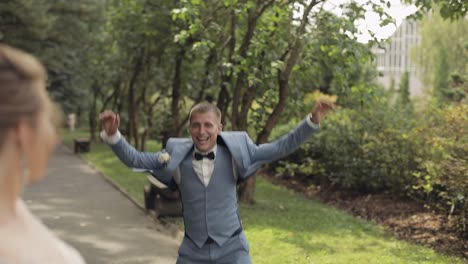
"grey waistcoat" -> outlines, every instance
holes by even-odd
[[[192,160],[192,152],[189,152],[180,165],[180,169],[184,172],[181,176],[179,187],[182,201],[186,235],[195,242],[196,245],[201,248],[210,236],[218,245],[222,246],[241,225],[240,218],[238,214],[236,186],[236,182],[233,173],[231,156],[228,151],[224,146],[218,145],[213,173],[209,183],[206,187],[200,180],[193,169]]]

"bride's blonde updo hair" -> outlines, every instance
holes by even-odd
[[[46,106],[51,105],[51,101],[48,96],[45,90],[46,84],[46,73],[44,68],[40,62],[34,57],[24,52],[6,45],[0,43],[0,149],[3,145],[8,131],[16,126],[22,120],[27,120],[34,125],[38,115]]]

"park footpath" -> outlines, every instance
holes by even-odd
[[[27,187],[23,196],[29,208],[55,233],[78,250],[89,264],[136,264],[140,263],[151,264],[172,264],[176,262],[177,251],[180,240],[169,227],[162,225],[149,216],[139,207],[107,180],[105,176],[91,168],[84,160],[73,154],[65,145],[59,145],[50,160],[47,176],[40,182]]]

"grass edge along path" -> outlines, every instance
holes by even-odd
[[[312,263],[323,264],[376,263],[374,264],[427,263],[445,263],[449,264],[466,263],[463,259],[440,254],[431,249],[398,240],[390,235],[381,227],[354,217],[347,213],[314,200],[308,199],[282,186],[276,186],[261,177],[257,177],[256,204],[252,206],[242,205],[240,209],[244,228],[250,244],[253,263],[258,264],[308,264]],[[143,203],[143,186],[147,183],[145,174],[133,172],[119,161],[112,152],[109,147],[101,143],[92,143],[91,152],[81,155],[89,162],[119,185],[139,202]],[[62,135],[64,143],[71,147],[73,138],[86,136],[86,132],[79,131],[71,133],[66,133]],[[153,142],[148,146],[148,151],[158,151],[159,145]]]

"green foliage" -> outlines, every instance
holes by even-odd
[[[359,43],[354,39],[349,37],[350,32],[355,32],[354,24],[345,18],[336,16],[326,12],[323,12],[317,15],[317,27],[308,43],[309,47],[305,52],[305,56],[301,64],[301,74],[305,74],[304,78],[308,81],[309,92],[317,88],[324,93],[331,94],[335,94],[339,97],[348,94],[353,86],[357,86],[361,83],[372,84],[377,76],[377,73],[371,63],[373,56],[368,45]]]
[[[468,6],[466,1],[460,0],[405,0],[403,1],[409,4],[415,4],[418,8],[418,12],[414,16],[419,18],[426,14],[435,9],[442,18],[447,19],[454,20],[458,19],[462,20],[465,18],[468,11]]]
[[[464,104],[454,105],[441,109],[435,108],[428,111],[422,119],[424,121],[414,128],[412,134],[412,140],[419,143],[421,154],[418,167],[414,169],[413,175],[416,177],[417,181],[413,186],[414,194],[425,199],[429,204],[437,206],[451,214],[456,213],[456,222],[461,232],[468,237],[468,157],[468,105]]]
[[[421,71],[424,82],[427,88],[432,90],[434,96],[443,103],[446,100],[452,100],[451,97],[458,97],[459,90],[455,89],[451,84],[451,80],[450,75],[454,73],[462,77],[468,74],[468,50],[466,46],[468,31],[468,19],[461,19],[454,21],[443,20],[441,16],[436,13],[422,19],[420,23],[421,43],[412,50],[413,61],[415,61]]]
[[[449,82],[447,89],[442,91],[443,98],[447,101],[461,103],[467,103],[468,93],[468,42],[465,42],[464,48],[464,52],[465,60],[464,59],[465,66],[460,68],[461,72],[456,72],[452,73],[450,77]]]
[[[409,139],[408,133],[411,126],[411,120],[403,117],[408,113],[399,107],[393,108],[388,106],[388,102],[376,102],[361,109],[345,110],[340,111],[330,119],[324,127],[318,145],[314,146],[321,155],[319,162],[323,167],[331,184],[342,188],[356,190],[360,192],[376,192],[386,190],[390,190],[396,193],[403,193],[412,179],[411,169],[415,163],[415,154],[416,144]]]
[[[410,82],[409,78],[410,78],[409,72],[404,72],[401,78],[399,86],[398,95],[398,103],[403,107],[408,110],[411,110],[412,108],[410,96]]]
[[[322,132],[286,160],[277,164],[276,172],[283,175],[312,177],[319,184],[324,184],[351,191],[363,193],[386,192],[415,199],[453,215],[452,219],[464,236],[468,235],[467,225],[468,169],[468,107],[465,103],[441,108],[429,108],[419,113],[408,112],[404,107],[391,104],[384,98],[376,96],[359,107],[348,109],[339,109],[323,123]]]
[[[318,7],[318,2],[290,1],[204,1],[196,0],[168,1],[142,1],[122,0],[100,1],[82,0],[69,4],[65,1],[29,0],[12,0],[5,3],[5,31],[0,21],[0,34],[12,38],[17,33],[8,27],[8,21],[19,20],[24,27],[17,35],[19,42],[37,54],[50,54],[54,59],[46,59],[51,78],[50,91],[67,111],[88,112],[91,130],[97,128],[96,113],[108,107],[121,112],[124,130],[147,132],[152,135],[165,133],[178,137],[183,130],[188,107],[201,100],[218,101],[224,113],[232,112],[228,117],[237,121],[230,123],[228,118],[225,127],[248,130],[249,124],[258,124],[251,132],[259,134],[269,120],[275,119],[272,112],[280,103],[285,104],[291,95],[294,100],[313,89],[320,88],[325,92],[346,93],[351,87],[364,80],[371,81],[369,66],[371,57],[369,47],[356,42],[355,20],[362,18],[366,10],[373,8],[385,19],[383,9],[369,1],[362,3],[345,3],[340,6],[345,11],[340,18]],[[303,20],[295,9],[315,6]],[[34,49],[34,43],[52,47],[43,52],[41,47]],[[299,110],[291,108],[285,116],[293,116]],[[30,36],[38,41],[25,41],[23,36]],[[161,111],[171,116],[159,119]],[[253,108],[254,102],[263,107]],[[279,86],[287,88],[280,93]],[[278,115],[285,111],[279,108]],[[279,120],[270,123],[273,127]],[[157,99],[149,100],[157,94]]]
[[[467,72],[464,78],[460,74],[456,73],[452,74],[450,77],[449,89],[447,91],[446,89],[445,97],[449,100],[453,102],[465,102],[466,104],[466,100],[468,97],[468,60],[467,63]]]
[[[438,62],[435,66],[434,87],[434,94],[437,99],[441,101],[445,99],[447,91],[449,88],[448,84],[449,80],[449,63],[447,57],[447,50],[440,49],[439,51],[438,58]]]
[[[16,0],[0,2],[0,41],[23,49],[39,57],[47,69],[49,77],[48,89],[51,94],[62,106],[65,112],[76,112],[87,108],[86,101],[82,100],[88,93],[88,77],[85,72],[87,66],[82,59],[93,42],[93,35],[89,34],[93,27],[94,23],[100,19],[103,13],[103,1],[82,0],[69,2],[64,0],[54,1],[40,0],[36,1],[26,0]]]

